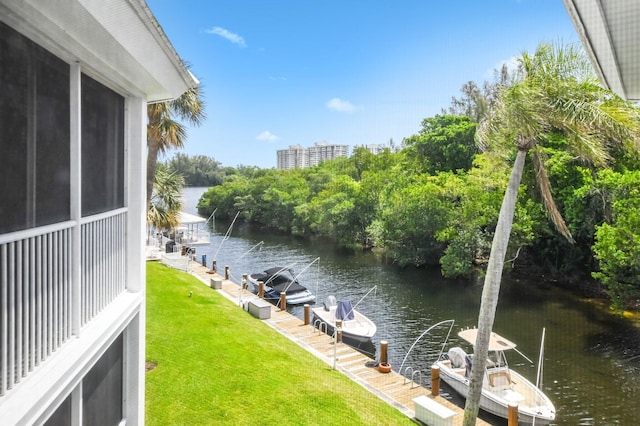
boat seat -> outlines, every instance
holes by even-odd
[[[503,390],[511,388],[511,380],[510,375],[508,371],[498,371],[496,372],[490,372],[488,376],[490,388],[493,390]]]

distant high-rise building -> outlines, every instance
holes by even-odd
[[[287,170],[285,169],[302,168],[308,167],[308,157],[306,153],[306,149],[300,145],[291,145],[288,149],[278,150],[277,153],[277,168]]]
[[[315,166],[326,160],[331,160],[340,157],[346,157],[348,154],[349,145],[337,145],[329,144],[324,141],[322,142],[316,142],[313,147],[307,148],[308,158],[308,163],[310,167]]]
[[[321,142],[316,142],[313,147],[304,148],[300,145],[292,145],[287,149],[277,150],[277,169],[285,169],[312,167],[317,165],[324,161],[331,160],[340,157],[344,157],[348,156],[349,149],[349,145],[341,145],[329,144],[325,141]]]

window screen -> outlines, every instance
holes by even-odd
[[[83,380],[83,425],[92,426],[117,426],[123,418],[123,338],[121,334],[100,359]]]
[[[2,161],[0,174],[0,234],[68,220],[70,216],[70,136],[69,65],[4,24],[0,23],[0,130],[0,157]]]
[[[124,98],[86,75],[82,75],[82,118],[81,122],[82,142],[82,215],[86,216],[112,210],[124,206]]]

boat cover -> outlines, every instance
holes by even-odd
[[[279,293],[286,291],[287,294],[291,294],[307,290],[307,288],[301,285],[296,281],[288,281],[281,282],[275,283],[271,282],[270,286],[273,290]]]
[[[291,294],[307,290],[307,288],[301,285],[297,280],[293,280],[292,272],[289,269],[281,267],[274,267],[266,270],[262,273],[255,273],[251,275],[254,280],[264,282],[266,286],[271,287],[274,291],[278,293],[286,291],[286,293]]]
[[[351,301],[339,301],[337,305],[336,314],[336,319],[343,320],[353,320],[355,317],[354,312]]]

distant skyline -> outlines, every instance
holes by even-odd
[[[190,64],[192,72],[204,86],[207,119],[201,127],[189,127],[185,148],[169,153],[165,160],[180,152],[190,155],[206,155],[227,166],[245,165],[266,168],[276,167],[278,150],[294,145],[310,146],[317,142],[348,145],[388,144],[391,138],[396,145],[419,130],[422,119],[434,116],[450,106],[452,96],[459,97],[462,85],[470,80],[479,83],[492,79],[493,70],[527,51],[532,53],[541,42],[580,42],[561,0],[436,1],[432,0],[381,1],[289,0],[205,0],[177,2],[170,0],[146,0],[149,6],[182,59]]]

